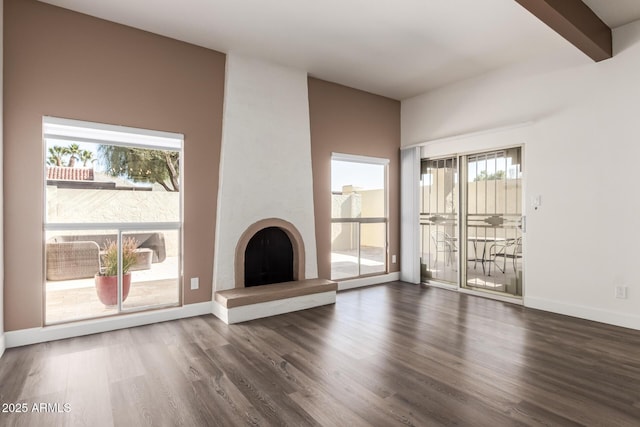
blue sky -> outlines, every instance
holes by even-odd
[[[331,188],[332,192],[337,192],[341,191],[344,185],[351,185],[365,189],[380,189],[384,188],[384,165],[379,165],[344,161],[332,160],[331,177]]]

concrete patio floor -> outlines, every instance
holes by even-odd
[[[99,317],[117,314],[117,309],[113,307],[106,307],[99,300],[95,288],[95,281],[93,277],[84,279],[57,281],[50,281],[46,282],[45,309],[45,324],[51,324],[82,319]],[[176,257],[168,257],[163,263],[152,264],[152,269],[132,272],[132,280],[129,294],[123,305],[123,310],[166,305],[179,303],[179,296],[178,263]]]

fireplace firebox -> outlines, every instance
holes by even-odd
[[[278,227],[267,227],[257,232],[248,242],[245,253],[245,287],[263,285],[286,282],[294,280],[294,256],[293,245],[286,232]]]
[[[304,245],[301,234],[291,222],[278,218],[265,218],[250,225],[242,234],[236,245],[234,267],[234,288],[240,288],[284,282],[305,280],[305,254]],[[286,258],[286,262],[279,258]],[[275,273],[276,270],[283,273]]]

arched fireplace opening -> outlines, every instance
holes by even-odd
[[[286,282],[294,280],[294,252],[292,243],[285,231],[278,227],[267,227],[258,231],[248,242],[245,252],[245,263],[244,267],[245,287],[255,286]]]
[[[233,288],[241,288],[249,286],[257,286],[261,282],[266,280],[255,280],[259,276],[271,276],[270,283],[305,280],[305,255],[304,244],[300,233],[292,223],[278,218],[266,218],[251,225],[243,232],[236,246],[234,270],[235,279]],[[289,273],[285,276],[283,275],[276,280],[271,274],[262,274],[260,271],[265,262],[269,265],[279,265],[280,261],[274,261],[269,255],[266,260],[259,256],[255,257],[258,261],[249,260],[249,265],[258,264],[258,272],[247,271],[247,263],[245,262],[247,257],[253,258],[254,251],[260,252],[264,246],[285,249],[275,249],[276,255],[286,252],[288,257],[292,252],[292,264],[287,269]],[[245,281],[245,272],[254,278]],[[283,234],[287,238],[289,245],[282,242]],[[263,232],[268,242],[264,242],[265,238],[261,237]],[[250,241],[253,248],[249,249]],[[278,229],[276,231],[270,229]]]

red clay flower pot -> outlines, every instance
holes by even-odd
[[[96,288],[99,299],[105,306],[115,306],[117,303],[117,282],[118,284],[117,276],[102,276],[96,275],[95,280]],[[123,288],[122,301],[125,301],[129,293],[131,281],[131,273],[123,274]]]

